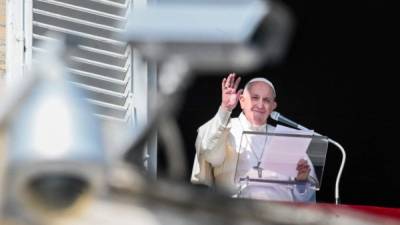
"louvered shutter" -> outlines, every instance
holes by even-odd
[[[123,124],[127,124],[132,118],[130,107],[131,107],[132,79],[132,51],[129,45],[120,41],[116,38],[124,29],[129,11],[132,4],[130,0],[32,0],[32,57],[34,61],[37,56],[45,50],[39,48],[41,41],[51,41],[51,37],[48,36],[49,32],[53,32],[71,35],[76,42],[79,43],[78,48],[71,56],[71,62],[68,66],[68,70],[72,74],[74,79],[72,83],[81,89],[87,94],[87,99],[92,105],[95,110],[95,115],[103,120],[114,121]]]
[[[150,98],[157,93],[157,68],[155,64],[144,61],[137,52],[133,52],[131,47],[117,38],[124,30],[127,22],[128,14],[133,7],[146,7],[148,0],[29,0],[21,1],[10,1],[7,7],[12,13],[7,14],[9,23],[7,55],[7,65],[14,65],[9,67],[7,81],[11,85],[17,83],[32,67],[40,54],[45,53],[46,49],[41,49],[41,42],[54,41],[48,32],[70,35],[79,44],[77,50],[73,52],[67,68],[74,79],[69,81],[85,92],[87,101],[91,103],[95,111],[95,116],[101,119],[104,129],[107,133],[104,140],[105,148],[110,150],[112,155],[119,155],[118,149],[123,151],[127,140],[129,143],[133,133],[128,131],[136,132],[139,127],[146,125],[150,116]],[[157,169],[157,137],[153,136],[145,146],[145,159],[144,164],[147,168],[150,175],[155,177]]]

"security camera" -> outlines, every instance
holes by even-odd
[[[289,11],[282,5],[272,1],[252,0],[195,1],[181,0],[159,2],[143,7],[132,8],[124,39],[129,42],[147,59],[158,62],[164,61],[170,58],[180,58],[186,61],[191,69],[204,71],[223,70],[232,70],[239,71],[251,69],[261,65],[277,62],[284,56],[292,28],[292,21]]]

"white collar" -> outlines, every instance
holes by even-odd
[[[266,132],[266,128],[267,124],[265,122],[263,125],[257,126],[251,124],[247,119],[243,112],[241,112],[239,116],[239,121],[242,126],[243,130],[254,131],[262,132]]]

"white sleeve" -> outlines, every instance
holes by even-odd
[[[225,147],[227,143],[227,137],[229,132],[230,126],[229,121],[231,113],[230,111],[225,111],[220,107],[216,115],[209,121],[205,124],[199,128],[198,135],[196,141],[196,150],[199,157],[203,158],[213,166],[218,166],[222,164],[225,158]]]
[[[294,200],[297,202],[316,202],[316,194],[314,189],[312,189],[310,184],[308,183],[304,185],[297,185],[294,189],[293,187],[293,192]]]
[[[316,195],[315,191],[312,187],[310,183],[308,183],[304,185],[298,185],[293,189],[293,193],[295,201],[302,202],[316,202]],[[317,177],[315,171],[313,164],[310,158],[307,155],[306,159],[311,169],[309,176],[315,178]]]

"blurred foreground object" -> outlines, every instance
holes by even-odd
[[[102,135],[97,122],[91,115],[88,105],[84,103],[79,91],[65,81],[67,75],[63,61],[66,51],[60,43],[51,43],[55,45],[46,48],[53,52],[45,56],[36,64],[33,73],[22,86],[22,91],[14,93],[11,99],[17,100],[12,104],[6,105],[9,111],[8,115],[4,114],[0,125],[8,127],[5,156],[6,164],[2,182],[2,212],[6,215],[24,223],[42,223],[52,216],[56,217],[76,211],[91,197],[104,194],[105,182],[106,160],[102,142]]]
[[[165,1],[143,7],[133,8],[127,27],[128,31],[125,39],[134,45],[146,59],[159,62],[172,58],[182,58],[191,70],[211,71],[232,70],[237,72],[253,69],[262,65],[278,62],[284,57],[292,29],[292,20],[288,11],[283,5],[273,1],[251,0],[228,0],[216,1],[208,0],[202,1],[188,0],[179,0],[177,1]]]

